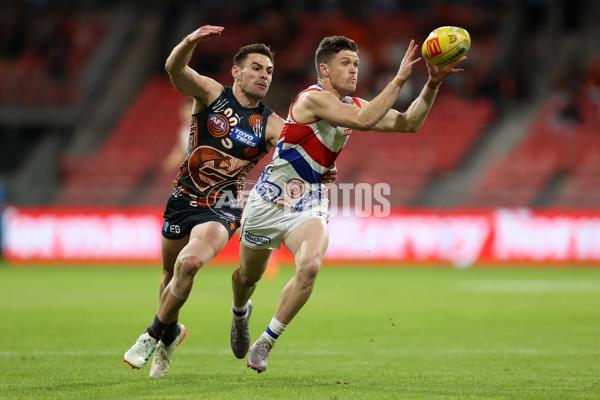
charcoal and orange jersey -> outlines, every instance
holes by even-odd
[[[262,101],[256,108],[245,108],[236,100],[231,87],[225,86],[220,96],[204,110],[192,116],[186,157],[173,184],[172,196],[176,197],[187,195],[192,206],[211,207],[220,201],[228,203],[232,207],[239,205],[239,197],[244,186],[244,181],[249,170],[255,166],[266,153],[266,129],[267,121],[272,112]]]

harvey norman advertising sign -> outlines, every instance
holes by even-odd
[[[520,209],[496,209],[487,211],[414,211],[392,211],[386,218],[373,215],[361,216],[354,213],[342,212],[332,213],[329,223],[330,239],[325,261],[447,262],[464,268],[479,262],[541,262],[600,263],[600,212],[572,212]],[[2,248],[5,260],[17,262],[42,261],[145,261],[160,263],[161,230],[163,226],[162,209],[68,209],[8,207],[3,214]],[[238,240],[235,236],[215,261],[237,264]]]

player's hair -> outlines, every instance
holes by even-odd
[[[255,53],[264,55],[268,57],[274,65],[274,52],[267,45],[260,43],[256,43],[241,47],[235,55],[233,59],[233,65],[241,68],[247,56]]]
[[[324,38],[320,43],[315,55],[315,62],[318,78],[322,77],[320,70],[320,64],[323,63],[328,64],[334,56],[341,51],[348,50],[358,53],[358,47],[353,40],[343,36],[339,36],[329,36]]]

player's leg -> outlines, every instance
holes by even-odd
[[[173,277],[163,291],[157,313],[152,323],[136,342],[125,354],[125,362],[135,368],[140,368],[144,366],[157,347],[160,339],[165,339],[165,344],[168,348],[172,343],[166,343],[167,338],[163,338],[163,334],[170,323],[176,322],[179,311],[187,299],[191,291],[194,278],[199,269],[223,249],[229,239],[229,234],[226,228],[218,222],[210,221],[194,227],[191,232],[189,242],[183,248],[175,261]],[[185,336],[185,326],[178,324],[175,337],[171,338],[177,345]]]
[[[159,291],[159,303],[164,290],[171,280],[173,278],[175,265],[179,254],[189,241],[189,235],[187,235],[181,239],[171,239],[162,237],[161,247],[163,274]],[[179,335],[180,327],[176,320],[168,324],[162,336],[175,338]]]
[[[252,249],[241,243],[240,246],[240,266],[234,272],[232,276],[233,300],[233,305],[239,307],[245,305],[250,298],[256,287],[257,283],[262,277],[267,267],[272,250],[268,249]]]
[[[159,292],[159,301],[164,290],[171,280],[174,273],[174,267],[179,254],[189,241],[189,235],[187,235],[181,239],[169,239],[162,236],[161,249],[161,255],[163,271],[162,281],[161,282]]]
[[[235,356],[240,359],[244,358],[249,350],[251,340],[249,330],[249,321],[252,311],[252,304],[250,298],[254,291],[258,282],[261,278],[265,271],[272,251],[268,249],[252,249],[241,243],[240,246],[240,266],[234,272],[232,276],[233,301],[232,312],[232,323],[230,337],[230,342],[232,350]]]
[[[168,323],[176,320],[179,310],[183,305],[191,292],[195,276],[198,271],[221,251],[229,240],[229,234],[223,225],[214,221],[211,221],[195,226],[192,230],[188,244],[182,249],[177,258],[174,268],[174,276],[166,287],[162,294],[157,316],[161,322]]]
[[[175,302],[170,304],[171,309],[167,308],[167,316],[161,314],[161,307],[171,300],[174,293],[180,293],[181,288],[185,288],[185,298],[189,297],[194,278],[199,269],[220,252],[229,239],[228,231],[219,223],[210,221],[195,226],[191,232],[188,244],[181,249],[175,261],[173,277],[167,285],[161,297],[161,302],[157,316],[160,321],[171,320],[158,343],[150,372],[150,377],[157,379],[163,378],[168,372],[170,368],[172,356],[175,349],[187,335],[185,326],[177,322],[179,310],[185,302],[184,298],[182,303],[176,300],[183,300],[176,297]],[[191,259],[195,262],[187,264]],[[172,288],[180,288],[175,290]]]
[[[321,266],[328,244],[328,227],[326,221],[321,218],[314,218],[305,222],[293,231],[285,238],[284,243],[293,255],[295,266],[295,274],[284,288],[275,312],[275,318],[284,324],[288,325],[302,307],[308,300],[312,292],[316,278]]]
[[[165,376],[169,369],[172,356],[176,346],[180,344],[187,335],[186,328],[176,320],[167,325],[160,339],[157,344],[154,358],[151,366],[150,377],[155,378],[161,378]],[[161,246],[163,273],[159,294],[159,302],[166,287],[173,277],[176,260],[179,254],[189,241],[189,235],[181,239],[170,239],[163,237]]]
[[[274,316],[266,330],[251,348],[248,360],[248,365],[259,372],[266,370],[268,365],[268,356],[277,339],[308,300],[312,292],[316,278],[321,266],[328,244],[328,230],[326,221],[322,218],[313,218],[304,222],[292,231],[284,240],[285,245],[293,255],[296,269],[295,274],[282,291]]]

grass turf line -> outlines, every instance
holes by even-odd
[[[16,268],[1,266],[0,271],[0,325],[4,334],[0,349],[0,399],[105,398],[134,399],[285,399],[597,399],[600,395],[600,269],[433,269],[322,268],[310,301],[285,332],[270,355],[269,369],[260,376],[247,368],[245,360],[236,360],[229,350],[231,268],[207,268],[199,273],[190,299],[182,311],[181,320],[188,328],[189,336],[176,351],[170,373],[160,381],[148,379],[149,365],[135,372],[122,363],[122,355],[145,328],[156,313],[160,268]],[[273,281],[262,280],[253,297],[255,305],[250,327],[253,340],[259,336],[270,320],[281,290],[294,271],[284,267]]]

